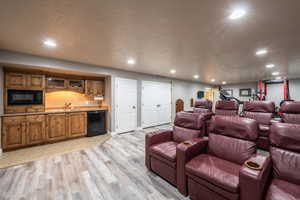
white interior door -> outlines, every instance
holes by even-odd
[[[116,78],[115,85],[115,99],[116,121],[116,131],[117,133],[128,132],[134,130],[136,130],[137,126],[137,80],[120,78]]]
[[[172,122],[171,121],[171,85],[170,83],[166,83],[147,81],[142,81],[142,108],[141,112],[142,122],[142,127],[149,127]]]

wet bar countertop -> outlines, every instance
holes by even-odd
[[[4,114],[0,115],[1,117],[18,116],[35,115],[51,114],[60,113],[64,113],[81,112],[93,111],[102,110],[108,110],[108,107],[80,107],[82,108],[65,109],[45,109],[45,111],[44,112],[40,112],[22,113],[18,113]]]

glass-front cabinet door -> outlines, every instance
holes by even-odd
[[[62,78],[48,77],[46,80],[47,85],[47,89],[65,89],[67,88],[67,84],[66,80]]]
[[[84,81],[82,80],[69,80],[68,83],[68,89],[75,91],[82,92],[84,92]]]

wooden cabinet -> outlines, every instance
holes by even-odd
[[[2,120],[3,124],[2,129],[2,146],[4,150],[8,150],[50,142],[60,141],[68,138],[72,138],[84,136],[87,134],[87,112],[75,112],[73,113],[41,114],[22,116],[3,117]]]
[[[3,149],[7,150],[8,149],[13,149],[27,146],[35,144],[40,144],[45,142],[46,136],[46,124],[45,115],[31,115],[29,116],[4,117],[3,118],[3,137],[2,139]]]
[[[27,76],[26,74],[19,73],[15,73],[11,72],[5,74],[5,84],[6,88],[17,89],[22,89],[26,88]]]
[[[87,131],[87,113],[85,112],[80,112],[76,113],[69,113],[68,116],[68,126],[69,128],[68,133],[68,137],[78,137],[86,135]]]
[[[44,88],[44,75],[26,74],[20,73],[8,72],[5,74],[6,82],[6,88],[12,89],[31,90],[43,90]]]
[[[43,75],[28,75],[27,78],[27,89],[36,90],[41,90],[45,88],[45,76]]]
[[[96,96],[104,96],[104,81],[87,80],[86,79],[86,84],[85,88],[86,88],[85,92],[87,95]]]
[[[26,119],[27,128],[26,135],[27,145],[40,144],[46,141],[46,124],[45,115],[33,115],[31,116],[27,116]]]
[[[66,89],[67,87],[67,83],[66,79],[61,78],[49,77],[48,77],[46,81],[46,85],[47,89]]]
[[[76,91],[82,93],[84,92],[84,81],[82,80],[68,80],[68,89],[74,91]]]
[[[50,141],[57,141],[62,140],[67,138],[67,123],[66,114],[64,113],[62,114],[49,114],[47,117],[47,140]]]
[[[26,118],[22,116],[18,116],[16,117],[4,117],[3,120],[3,126],[2,143],[3,149],[9,149],[22,147],[26,145]]]

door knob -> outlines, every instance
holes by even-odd
[[[137,108],[135,107],[137,106],[132,106],[133,109]]]

